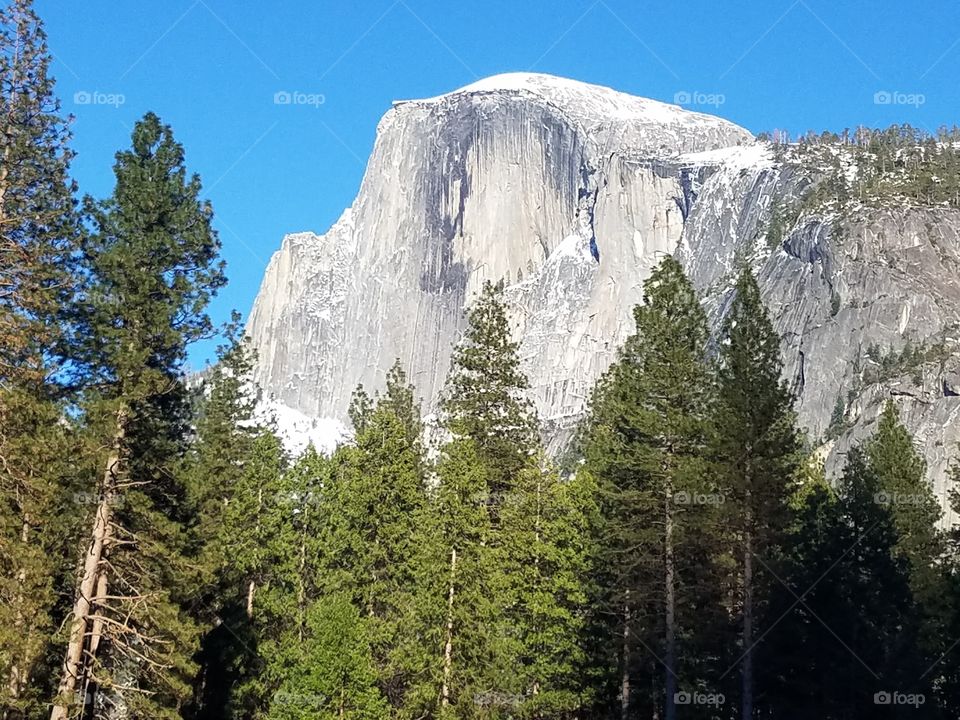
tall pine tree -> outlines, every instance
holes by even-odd
[[[56,401],[62,390],[55,382],[57,350],[62,349],[60,312],[75,280],[73,262],[80,230],[68,168],[71,158],[67,121],[62,117],[49,70],[52,61],[41,22],[28,0],[14,0],[0,10],[0,497],[0,716],[6,718],[33,717],[48,690],[49,669],[41,666],[57,619],[56,586],[67,566],[62,559],[62,539],[71,532],[76,509],[71,481],[78,469],[69,460],[78,450],[68,431],[63,407]]]
[[[721,485],[725,493],[724,516],[734,535],[734,563],[740,579],[739,610],[741,625],[741,718],[751,720],[754,716],[754,645],[763,632],[758,624],[770,585],[775,580],[788,520],[789,504],[800,463],[800,443],[792,406],[794,397],[781,377],[779,341],[763,305],[755,278],[748,267],[743,267],[737,281],[733,302],[721,332],[715,450]]]
[[[150,113],[135,125],[132,148],[118,154],[114,170],[117,183],[112,197],[103,203],[86,202],[93,227],[84,249],[84,289],[79,298],[78,331],[73,341],[88,390],[83,402],[87,427],[101,436],[100,475],[92,487],[96,498],[82,550],[58,693],[50,718],[66,720],[77,692],[94,692],[93,714],[110,718],[124,713],[171,718],[189,694],[196,629],[183,610],[184,535],[185,489],[173,469],[184,447],[186,396],[180,376],[188,344],[211,333],[211,322],[205,312],[209,299],[225,282],[209,204],[199,199],[200,178],[187,176],[182,148],[156,116]]]
[[[616,619],[609,641],[618,643],[620,672],[619,693],[621,718],[628,718],[635,712],[660,713],[668,720],[675,718],[675,697],[679,689],[678,646],[682,637],[692,634],[694,613],[708,612],[713,601],[695,597],[707,584],[695,582],[707,557],[689,562],[689,542],[702,540],[715,506],[708,501],[719,498],[707,480],[706,455],[714,393],[712,371],[705,359],[707,335],[706,320],[693,289],[676,260],[666,256],[645,284],[644,303],[635,309],[636,333],[627,340],[617,360],[597,385],[581,443],[588,469],[597,479],[601,489],[603,565],[607,568],[607,613]],[[642,710],[634,698],[649,697],[648,707]],[[663,690],[646,692],[647,686]],[[654,679],[661,672],[662,684]]]
[[[481,459],[486,466],[493,496],[510,488],[513,479],[534,453],[537,442],[536,422],[531,405],[524,394],[529,384],[520,367],[518,344],[512,340],[506,309],[502,296],[502,286],[486,281],[480,295],[468,311],[465,335],[454,351],[451,370],[444,392],[441,407],[445,427],[457,438],[471,438]]]

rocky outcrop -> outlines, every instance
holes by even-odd
[[[742,259],[753,263],[783,339],[786,377],[797,387],[799,417],[813,439],[826,439],[827,469],[835,471],[851,443],[868,433],[884,398],[894,395],[926,456],[936,491],[945,497],[945,469],[958,441],[960,370],[938,343],[954,343],[960,310],[960,287],[955,280],[960,253],[960,213],[941,209],[863,211],[845,219],[809,214],[772,247],[766,231],[774,203],[798,193],[809,177],[775,160],[770,149],[728,121],[606,89],[542,75],[497,76],[439,98],[395,103],[380,123],[373,152],[355,203],[325,235],[288,235],[269,265],[247,327],[259,354],[257,380],[273,401],[315,418],[344,418],[351,391],[360,383],[376,389],[396,357],[402,359],[429,410],[438,398],[463,321],[462,310],[485,280],[504,280],[531,389],[551,450],[561,448],[584,408],[590,388],[632,328],[631,308],[642,298],[642,283],[663,253],[677,253],[702,295],[714,324],[728,306],[734,269]],[[908,342],[925,351],[898,363],[884,362]],[[840,396],[844,419],[830,425]]]

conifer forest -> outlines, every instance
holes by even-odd
[[[228,282],[212,206],[173,128],[153,112],[143,115],[113,159],[111,193],[93,198],[72,180],[72,126],[58,99],[43,23],[30,0],[10,0],[0,14],[0,719],[5,720],[672,720],[839,720],[960,717],[960,531],[950,526],[925,474],[925,462],[891,395],[871,433],[851,449],[837,478],[826,473],[818,443],[797,421],[794,386],[784,377],[781,342],[749,262],[741,263],[718,331],[678,259],[663,254],[645,282],[632,333],[590,392],[586,413],[561,453],[550,452],[543,437],[501,283],[486,281],[470,300],[437,410],[428,414],[411,370],[400,358],[375,390],[356,387],[349,406],[350,434],[335,450],[291,453],[259,403],[253,371],[258,358],[238,313],[226,324],[213,321],[209,305]],[[902,127],[774,143],[783,163],[826,162],[822,183],[775,211],[766,241],[776,245],[803,212],[896,202],[898,196],[955,207],[960,178],[955,130],[935,135]],[[871,158],[856,187],[844,186],[834,148]],[[203,373],[186,369],[190,348],[212,337],[221,345]],[[831,432],[843,430],[845,407],[841,398]],[[951,496],[960,513],[960,484]]]

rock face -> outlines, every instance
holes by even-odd
[[[960,322],[960,284],[955,280],[960,259],[960,212],[939,209],[869,212],[841,222],[827,217],[805,217],[775,248],[768,245],[765,230],[774,202],[797,191],[805,180],[793,169],[776,163],[770,148],[725,120],[602,88],[543,75],[516,74],[493,77],[436,99],[396,102],[380,123],[374,149],[356,201],[325,235],[290,234],[271,260],[247,327],[259,355],[256,379],[271,400],[312,417],[344,419],[351,392],[360,383],[376,389],[396,357],[403,361],[430,411],[438,398],[463,321],[463,309],[485,280],[504,280],[534,398],[551,449],[561,448],[583,410],[590,388],[633,327],[631,309],[642,297],[642,283],[664,252],[678,254],[716,324],[729,302],[735,264],[744,258],[753,264],[783,339],[786,376],[796,384],[800,419],[813,438],[825,437],[841,395],[845,420],[824,450],[830,472],[838,467],[849,444],[868,433],[884,399],[893,393],[923,448],[937,492],[945,497],[946,468],[960,438],[960,365],[944,356],[907,368],[901,364],[864,379],[869,354],[899,352],[908,339],[917,347],[955,339]]]

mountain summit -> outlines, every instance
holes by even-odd
[[[355,202],[326,234],[289,234],[270,262],[247,326],[259,355],[256,378],[273,404],[308,418],[344,419],[351,392],[360,383],[375,389],[397,357],[406,366],[429,411],[435,407],[463,321],[463,310],[486,280],[504,281],[533,398],[552,450],[560,450],[583,411],[589,390],[633,328],[632,307],[642,300],[643,281],[664,252],[677,255],[700,293],[715,325],[725,313],[738,263],[752,264],[783,340],[784,372],[797,391],[800,420],[834,469],[850,444],[870,430],[883,399],[895,393],[907,425],[924,443],[931,479],[943,495],[948,455],[960,436],[954,417],[960,406],[954,394],[958,369],[928,359],[870,375],[867,351],[890,354],[952,341],[951,327],[960,327],[960,288],[953,279],[960,259],[960,212],[944,207],[857,205],[841,213],[829,203],[812,204],[809,195],[844,157],[842,148],[825,161],[756,140],[748,131],[726,120],[590,84],[540,74],[513,73],[491,77],[432,99],[396,101],[379,124],[375,145]],[[844,166],[844,178],[856,177],[852,160]]]

